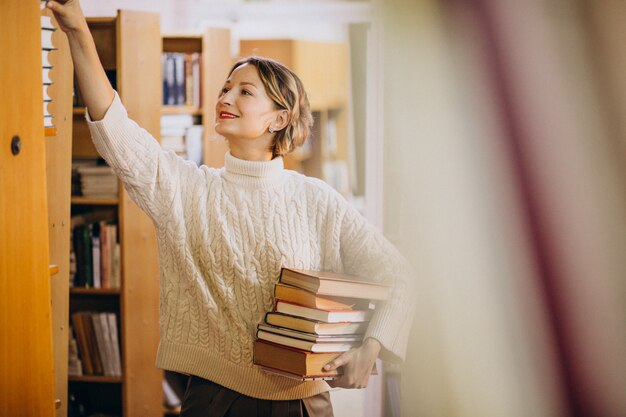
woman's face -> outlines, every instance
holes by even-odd
[[[268,129],[275,120],[279,112],[272,100],[268,97],[255,65],[245,64],[234,70],[226,81],[217,101],[216,110],[215,131],[229,140],[244,139],[270,138],[273,136]]]

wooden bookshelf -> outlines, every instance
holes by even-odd
[[[349,125],[350,104],[349,95],[350,76],[349,65],[349,46],[345,43],[318,42],[287,39],[271,39],[267,40],[240,40],[240,55],[244,57],[254,55],[272,58],[291,68],[301,79],[308,94],[315,122],[311,140],[306,146],[285,157],[285,166],[311,176],[317,177],[333,183],[332,179],[324,174],[324,164],[339,162],[349,164],[349,149],[352,140]],[[319,70],[322,65],[324,70]]]
[[[0,103],[0,136],[3,140],[0,150],[0,188],[3,192],[0,207],[0,266],[0,285],[3,301],[0,305],[0,390],[0,416],[26,415],[55,416],[56,398],[54,379],[54,362],[51,299],[51,282],[60,275],[50,276],[50,251],[48,207],[47,183],[46,160],[46,141],[43,123],[42,91],[41,26],[39,2],[20,2],[4,3],[0,19],[0,54],[2,61],[0,68],[0,89],[2,96]]]
[[[214,126],[216,101],[227,74],[232,64],[232,56],[230,50],[230,30],[223,28],[207,28],[204,32],[197,34],[167,34],[162,36],[162,44],[163,52],[200,53],[200,70],[201,76],[200,107],[184,106],[162,106],[161,114],[190,114],[199,118],[204,129],[203,138],[203,164],[212,167],[222,167],[224,163],[224,155],[228,148],[224,139],[215,134]]]
[[[130,199],[120,182],[118,198],[97,198],[71,197],[72,212],[84,215],[104,210],[112,213],[117,224],[120,248],[121,288],[87,288],[75,287],[68,289],[70,314],[79,311],[112,312],[116,314],[122,366],[122,376],[85,375],[67,377],[67,384],[79,402],[85,402],[88,414],[101,412],[130,417],[162,414],[162,372],[155,367],[156,351],[159,339],[158,318],[159,307],[158,262],[155,231],[152,222]],[[100,59],[131,118],[158,139],[160,135],[159,122],[161,111],[161,73],[160,69],[161,41],[159,15],[154,13],[119,10],[114,18],[87,18],[88,24],[94,38]],[[84,107],[80,106],[72,109],[74,131],[72,153],[74,158],[95,160],[100,157],[92,143],[85,117]]]

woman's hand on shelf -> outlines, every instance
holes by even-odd
[[[79,0],[57,0],[59,1],[49,0],[46,5],[46,7],[53,11],[54,16],[63,32],[68,33],[83,30],[88,30],[87,27],[85,18],[80,5]]]

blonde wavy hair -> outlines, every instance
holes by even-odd
[[[230,70],[227,79],[234,70],[245,64],[253,65],[257,70],[268,96],[275,104],[277,108],[287,110],[288,114],[288,122],[285,128],[276,131],[272,148],[273,157],[283,156],[291,152],[298,147],[303,145],[309,136],[313,123],[313,119],[308,98],[301,81],[295,73],[284,65],[272,59],[256,56],[252,56],[237,61]]]

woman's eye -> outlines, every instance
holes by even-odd
[[[229,89],[225,87],[225,88],[222,89],[220,95],[222,95],[226,94],[229,90]]]
[[[244,89],[242,91],[243,96],[244,95],[251,95],[251,94],[248,90]]]

